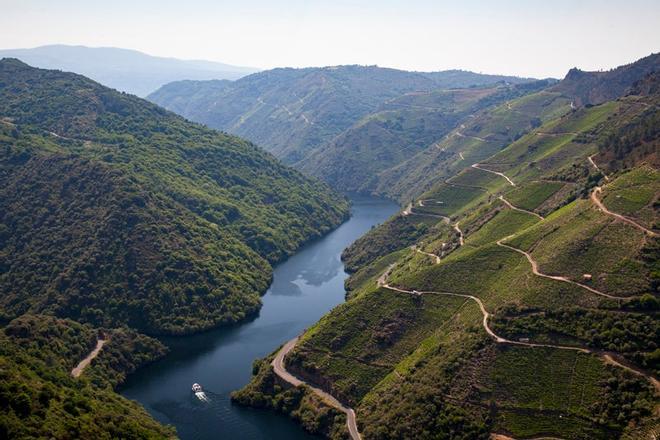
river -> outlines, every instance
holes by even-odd
[[[345,293],[343,283],[347,276],[340,258],[341,251],[375,225],[383,222],[399,208],[394,203],[380,199],[356,196],[352,198],[352,214],[350,219],[328,235],[306,246],[286,261],[275,267],[273,283],[263,298],[263,306],[258,316],[249,322],[192,336],[161,339],[171,349],[167,356],[132,375],[120,390],[123,396],[140,402],[158,421],[176,426],[178,435],[183,439],[274,439],[315,439],[286,416],[268,411],[241,407],[230,403],[230,393],[242,387],[250,380],[252,362],[272,352],[283,343],[299,334],[339,303],[343,302]],[[191,394],[190,389],[193,382],[201,383],[210,401],[203,404]]]

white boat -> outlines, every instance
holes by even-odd
[[[203,391],[202,387],[198,383],[194,383],[192,386],[192,391],[196,393],[201,392]]]

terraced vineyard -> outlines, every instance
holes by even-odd
[[[494,109],[472,126],[464,125],[435,150],[454,153],[454,169],[425,166],[430,184],[419,185],[402,213],[369,233],[346,250],[343,256],[353,274],[349,280],[350,298],[305,332],[283,361],[288,372],[323,389],[354,410],[361,439],[429,438],[486,439],[495,434],[521,439],[546,437],[569,439],[650,438],[660,432],[659,324],[658,201],[660,182],[657,163],[647,158],[621,167],[623,160],[599,161],[612,155],[611,139],[651,120],[660,103],[660,95],[630,95],[594,106],[574,108],[569,98],[556,92],[539,92]],[[280,390],[263,386],[270,372],[262,366],[257,380],[240,393],[280,396]],[[345,436],[344,419],[336,419],[332,438]],[[531,116],[539,119],[522,134],[520,122]],[[518,135],[501,135],[501,120]],[[659,139],[646,134],[640,148]],[[412,171],[412,165],[404,162],[401,170]],[[294,411],[312,410],[304,405]]]

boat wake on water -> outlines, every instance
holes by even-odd
[[[210,400],[202,388],[198,383],[194,383],[192,386],[192,391],[197,399],[200,401],[205,402],[210,402]]]

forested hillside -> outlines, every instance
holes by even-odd
[[[142,407],[114,393],[108,386],[114,386],[137,367],[162,355],[166,349],[157,341],[127,330],[104,330],[101,335],[110,341],[79,379],[72,377],[70,371],[96,344],[100,331],[70,320],[41,315],[25,315],[12,321],[0,331],[0,424],[0,438],[91,438],[104,439],[127,438],[175,438],[175,430],[163,426],[152,419]]]
[[[276,69],[255,74],[230,83],[185,81],[168,84],[149,96],[150,100],[195,121],[247,138],[288,163],[295,163],[303,159],[311,149],[324,145],[388,101],[409,92],[492,84],[499,81],[514,83],[529,81],[521,78],[475,74],[471,72],[455,71],[427,73],[409,72],[372,66],[336,66],[334,67],[295,69]]]
[[[417,160],[420,181],[426,168],[428,184],[403,183],[411,200],[401,212],[354,243],[342,255],[352,275],[347,281],[348,299],[272,356],[255,365],[253,382],[233,396],[238,403],[276,409],[303,418],[306,427],[327,437],[375,439],[486,439],[490,438],[651,439],[659,435],[660,385],[659,262],[658,258],[660,177],[657,161],[658,132],[654,129],[660,108],[656,76],[640,72],[617,97],[589,107],[575,104],[575,96],[558,90],[538,92],[498,105],[458,129],[436,149],[455,158],[440,167]],[[339,401],[323,405],[308,398],[325,391]],[[301,398],[287,373],[308,384]],[[327,418],[328,406],[347,415]],[[579,89],[585,97],[598,92]],[[607,87],[606,79],[595,88]]]
[[[258,310],[261,296],[271,279],[271,264],[291,254],[304,243],[330,230],[347,217],[347,201],[324,186],[278,163],[273,157],[244,140],[202,127],[131,95],[121,94],[78,75],[32,68],[16,60],[0,60],[0,279],[2,319],[6,321],[28,312],[46,312],[105,326],[127,325],[153,333],[185,333],[237,321]]]

